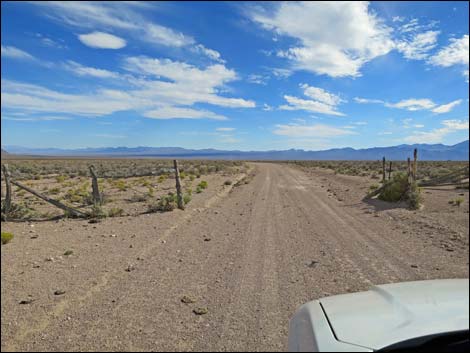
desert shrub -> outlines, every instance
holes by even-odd
[[[196,193],[200,193],[204,190],[198,185],[196,189]]]
[[[59,183],[61,183],[65,181],[66,180],[66,176],[64,175],[58,175],[60,176],[56,176],[56,181]]]
[[[122,208],[114,207],[110,209],[107,214],[109,218],[110,217],[119,217],[123,215],[124,211]]]
[[[107,215],[103,210],[101,206],[98,205],[94,205],[91,210],[89,214],[90,217],[93,218],[105,218]]]
[[[209,186],[208,185],[207,181],[203,181],[205,180],[201,181],[198,185],[198,187],[200,187],[201,189],[205,189]]]
[[[60,189],[59,187],[55,187],[51,189],[48,192],[51,194],[56,195],[54,194],[58,194],[60,193]]]
[[[412,209],[418,209],[423,201],[420,189],[416,182],[412,182],[410,186],[408,183],[408,177],[406,173],[400,172],[396,172],[392,179],[386,182],[382,191],[379,196],[379,199],[390,202],[397,202],[403,200],[408,201],[409,207]]]
[[[230,180],[226,180],[224,183],[224,185],[231,185],[232,183],[232,181]]]
[[[157,181],[158,183],[162,183],[163,182],[167,179],[168,179],[168,175],[166,174],[162,174],[158,177]]]
[[[14,237],[15,236],[11,233],[7,232],[1,232],[1,244],[3,245],[9,243]]]
[[[186,175],[186,173],[184,172],[180,172],[180,177],[181,179],[185,179]]]
[[[18,204],[20,203],[14,203],[12,202],[9,209],[8,216],[12,219],[26,219],[31,218],[36,215],[36,211],[33,209],[29,207],[24,203]],[[2,205],[2,213],[4,213],[4,208],[3,210],[4,205]]]
[[[462,198],[458,198],[454,200],[454,204],[459,207],[460,207],[460,206],[464,201],[464,199]]]
[[[195,177],[196,178],[194,174],[191,174],[189,178],[190,178],[191,181],[194,181]]]
[[[65,256],[69,256],[73,254],[73,250],[66,250],[63,255]]]
[[[123,180],[117,180],[115,183],[115,187],[120,191],[126,191],[128,187],[125,181]]]
[[[369,187],[369,192],[372,192],[378,189],[379,187],[379,185],[378,184],[374,184]]]
[[[379,200],[380,199],[384,201],[395,202],[402,200],[404,196],[408,189],[408,177],[405,173],[399,172],[394,175],[392,179],[386,182],[382,191],[379,196]]]
[[[184,204],[186,204],[190,202],[192,198],[190,194],[184,194],[183,199]]]
[[[416,182],[413,182],[410,187],[410,189],[407,195],[407,198],[410,209],[419,209],[420,206],[423,200],[422,201],[422,196],[419,187],[418,187]]]
[[[148,212],[166,212],[174,210],[176,208],[177,204],[176,194],[171,193],[169,194],[164,196],[156,203],[148,206]]]

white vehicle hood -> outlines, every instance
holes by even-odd
[[[458,279],[456,280],[438,280],[411,282],[375,286],[371,290],[364,292],[327,297],[319,300],[337,340],[343,342],[375,350],[383,348],[395,343],[418,337],[448,332],[452,332],[469,329],[469,284],[468,279]]]

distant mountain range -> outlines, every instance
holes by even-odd
[[[15,146],[2,146],[2,157],[7,150],[9,152],[4,156],[19,155],[45,156],[96,157],[145,157],[168,158],[207,159],[252,160],[378,160],[385,156],[389,160],[404,160],[408,157],[412,157],[414,148],[418,148],[419,160],[452,160],[456,161],[469,160],[469,139],[460,143],[451,146],[440,144],[425,144],[403,145],[388,147],[378,147],[363,149],[341,148],[318,151],[307,151],[300,149],[261,151],[250,151],[203,149],[188,149],[177,147],[131,147],[89,148],[80,149],[30,148]]]

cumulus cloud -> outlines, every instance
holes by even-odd
[[[337,106],[343,102],[344,102],[339,96],[328,92],[320,88],[301,83],[300,87],[303,89],[304,95],[311,99],[304,99],[288,95],[284,95],[284,99],[287,101],[288,105],[281,105],[278,109],[285,110],[304,110],[329,115],[343,116],[345,115],[337,110]]]
[[[379,56],[386,54],[394,48],[394,44],[390,36],[392,29],[386,26],[380,18],[370,10],[368,2],[341,2],[284,2],[275,5],[273,11],[260,7],[251,9],[249,15],[253,21],[281,36],[286,36],[296,39],[300,44],[277,52],[278,57],[287,58],[292,62],[295,69],[301,69],[313,72],[317,74],[325,74],[333,77],[360,76],[360,69],[367,62]]]
[[[108,49],[120,49],[126,46],[126,41],[123,39],[117,36],[102,32],[97,31],[87,34],[82,34],[78,36],[79,40],[84,44],[88,46],[93,48]]]

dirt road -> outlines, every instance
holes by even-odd
[[[361,205],[348,204],[329,197],[320,180],[312,178],[301,171],[285,165],[256,164],[257,174],[249,184],[233,188],[230,194],[205,207],[184,211],[189,215],[141,248],[138,255],[118,255],[120,265],[105,272],[97,269],[86,274],[93,280],[86,290],[66,294],[51,304],[29,309],[15,309],[15,300],[10,300],[9,307],[4,307],[2,290],[2,350],[154,350],[193,350],[280,351],[286,349],[289,318],[300,304],[324,296],[366,289],[372,284],[433,278],[468,277],[468,245],[450,252],[404,232],[384,215],[378,217],[365,213]],[[132,225],[136,233],[145,232],[145,224],[136,219]],[[193,313],[194,308],[207,308],[207,314],[198,316]],[[124,265],[132,260],[136,263],[130,272],[124,270]],[[181,303],[183,295],[195,299],[195,303]],[[4,261],[2,255],[2,288],[4,283]],[[25,319],[18,318],[18,310],[25,315]]]

